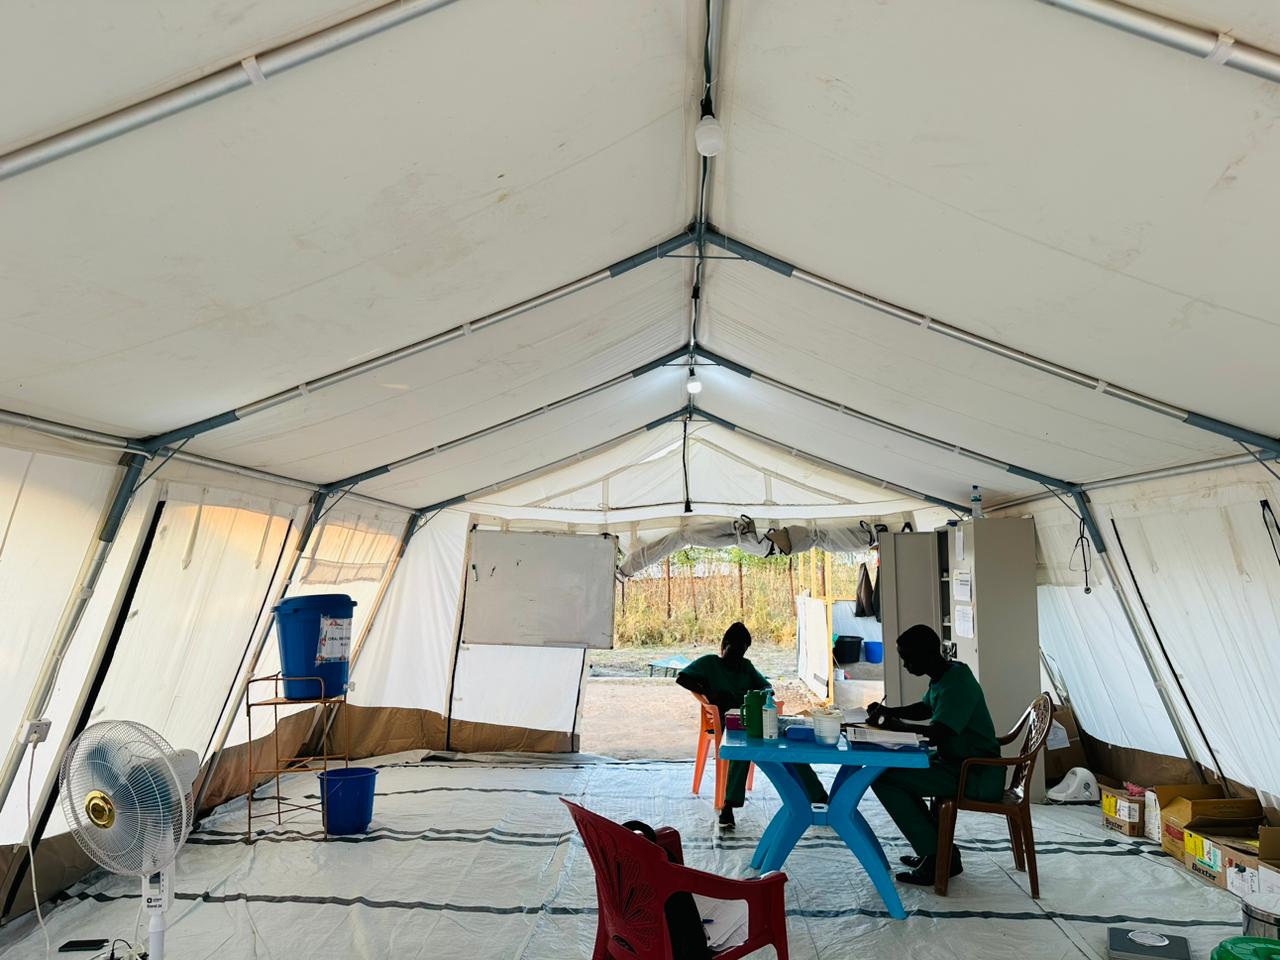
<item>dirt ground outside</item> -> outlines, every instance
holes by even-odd
[[[622,759],[685,759],[694,757],[698,719],[698,702],[671,677],[649,676],[648,663],[680,654],[692,660],[704,654],[718,652],[710,647],[664,646],[635,646],[588,653],[592,669],[583,690],[583,704],[580,730],[582,751]],[[796,675],[796,649],[792,646],[758,644],[751,647],[748,658],[771,682],[787,713],[799,712],[821,702]]]

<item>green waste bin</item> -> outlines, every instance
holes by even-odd
[[[1211,954],[1211,960],[1280,960],[1280,940],[1245,937],[1237,937],[1224,940]]]

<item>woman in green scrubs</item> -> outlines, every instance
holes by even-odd
[[[704,696],[720,710],[722,721],[727,711],[741,708],[748,691],[771,689],[770,684],[745,655],[753,640],[748,629],[742,622],[734,622],[724,633],[719,655],[709,654],[697,659],[677,675],[676,682],[692,692]],[[734,809],[744,805],[749,764],[744,761],[729,761],[724,807],[720,813],[719,824],[725,828],[735,827]],[[797,765],[797,771],[811,801],[815,803],[826,803],[829,795],[809,766]]]

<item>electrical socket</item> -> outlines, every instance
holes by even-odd
[[[24,742],[31,744],[45,742],[47,739],[51,730],[51,721],[47,719],[41,718],[42,719],[28,720],[24,732]]]

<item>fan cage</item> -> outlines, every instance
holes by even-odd
[[[175,751],[160,734],[141,724],[130,721],[109,721],[88,726],[63,755],[59,778],[60,804],[71,832],[83,849],[100,865],[115,874],[146,877],[171,864],[191,830],[194,813],[190,787],[182,782],[172,761]],[[107,796],[113,817],[108,825],[94,824],[86,810],[86,801],[94,790]]]

